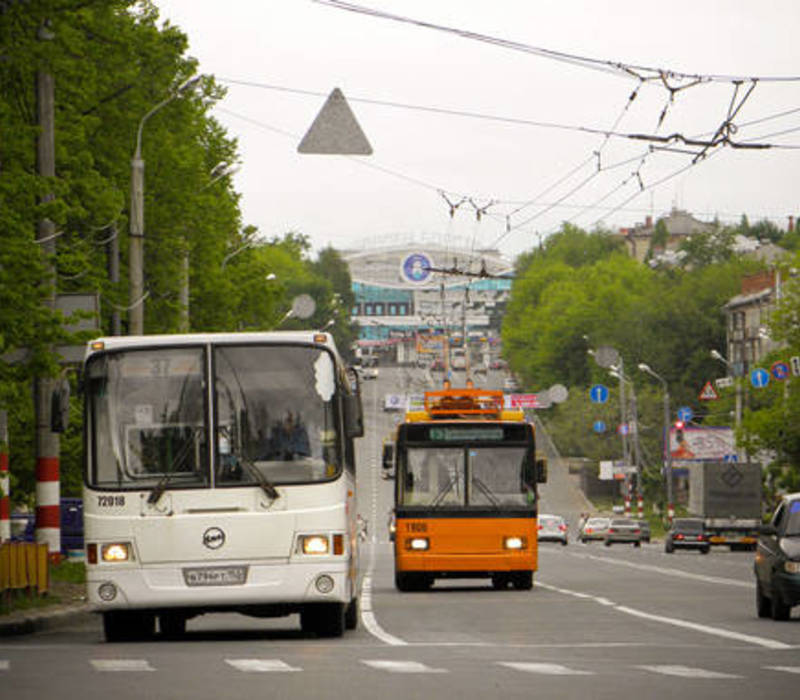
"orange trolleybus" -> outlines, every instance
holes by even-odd
[[[395,510],[395,585],[401,591],[426,590],[438,578],[490,578],[494,588],[531,589],[537,565],[537,484],[546,481],[546,463],[536,458],[534,429],[521,410],[504,410],[502,392],[469,388],[425,392],[424,410],[408,411],[404,422],[398,426],[394,462],[396,469]]]

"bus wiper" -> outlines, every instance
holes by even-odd
[[[267,496],[274,500],[280,497],[280,493],[275,487],[251,461],[238,457],[239,460],[247,469],[256,480],[261,488]]]
[[[476,477],[473,477],[472,481],[487,498],[493,506],[499,508],[500,504],[498,500],[495,497],[491,490],[487,487],[483,481]]]
[[[172,460],[168,468],[152,490],[148,496],[147,501],[148,505],[156,505],[163,495],[167,488],[170,482],[177,472],[177,466],[183,462],[193,445],[195,435],[198,429],[193,429],[191,435],[192,440],[187,440]]]

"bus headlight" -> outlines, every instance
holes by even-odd
[[[416,551],[424,551],[429,549],[429,539],[425,537],[414,537],[416,538],[411,538],[406,541],[406,545],[408,549]]]
[[[324,555],[329,553],[330,549],[329,539],[327,535],[301,535],[298,541],[298,550],[304,554],[309,555]]]
[[[504,548],[511,550],[521,550],[526,548],[527,546],[526,538],[518,536],[509,536],[504,538]]]
[[[104,562],[123,562],[132,559],[132,551],[130,543],[126,542],[119,543],[109,543],[101,545],[101,560]]]

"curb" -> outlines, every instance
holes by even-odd
[[[0,618],[0,637],[8,637],[34,633],[48,629],[53,629],[71,624],[81,616],[87,616],[91,613],[88,603],[70,606],[61,606],[51,610],[47,609],[20,613],[13,613],[7,617]]]

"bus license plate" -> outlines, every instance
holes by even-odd
[[[214,586],[242,585],[246,582],[248,570],[248,566],[219,566],[215,567],[207,567],[187,568],[183,569],[183,574],[186,585],[190,587]]]

